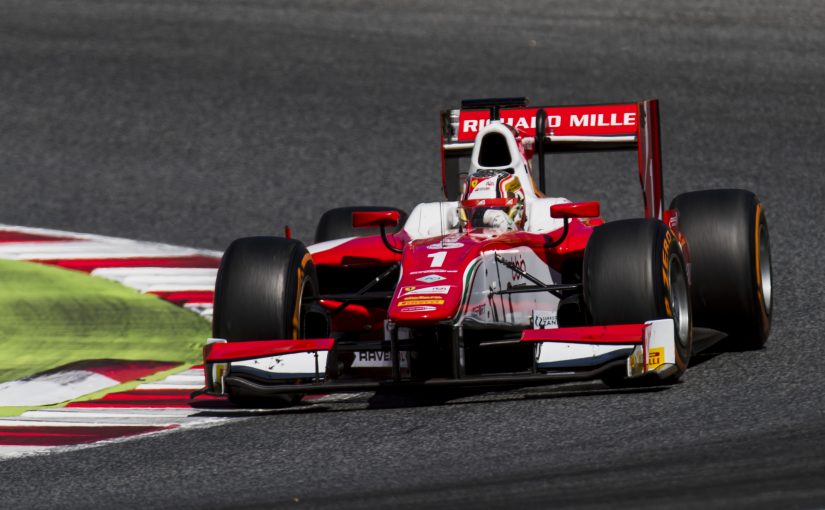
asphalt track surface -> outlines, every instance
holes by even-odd
[[[401,401],[356,401],[251,417],[225,426],[172,433],[78,451],[0,462],[0,506],[7,508],[170,507],[399,507],[755,507],[820,508],[825,506],[825,426],[823,249],[825,128],[825,8],[821,2],[469,2],[55,1],[0,1],[0,221],[223,249],[234,236],[278,232],[289,223],[298,237],[311,240],[316,219],[328,206],[360,204],[411,205],[439,198],[438,110],[466,97],[529,95],[535,102],[563,104],[660,98],[661,103],[666,194],[711,187],[740,187],[754,190],[766,204],[773,246],[775,297],[773,332],[765,351],[704,356],[680,384],[660,391],[610,391],[596,384],[487,395],[440,405],[406,406]],[[608,219],[639,214],[641,205],[632,157],[621,154],[551,161],[551,194],[603,200]]]

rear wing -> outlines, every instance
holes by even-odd
[[[528,107],[526,98],[499,99],[462,101],[462,109],[441,111],[442,186],[448,200],[455,200],[460,196],[462,184],[460,160],[470,156],[479,130],[496,117],[518,130],[525,145],[525,155],[530,159],[536,153],[539,157],[539,187],[544,193],[544,154],[550,152],[637,151],[639,176],[644,198],[646,217],[663,218],[663,196],[658,101],[654,99],[633,103],[575,106]]]

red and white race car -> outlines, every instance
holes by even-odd
[[[436,388],[514,388],[598,378],[615,385],[675,381],[688,367],[691,356],[725,335],[736,348],[759,348],[766,342],[771,322],[771,267],[768,229],[763,206],[752,192],[730,189],[691,192],[677,196],[666,210],[663,199],[657,100],[608,105],[528,107],[525,98],[463,101],[461,109],[442,112],[443,185],[448,201],[418,204],[408,215],[395,208],[355,207],[333,209],[322,216],[312,246],[281,236],[236,239],[224,253],[216,283],[213,334],[204,349],[207,394],[225,394],[238,403],[269,397],[291,401],[305,394],[384,390],[397,391]],[[606,222],[601,218],[599,202],[576,202],[544,195],[544,160],[548,152],[635,150],[644,201],[644,218]]]

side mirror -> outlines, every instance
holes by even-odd
[[[597,200],[592,202],[587,202],[565,203],[553,205],[551,207],[551,218],[563,218],[567,219],[572,218],[585,218],[598,217],[600,214],[600,204]]]
[[[400,214],[398,211],[388,210],[386,211],[356,211],[352,213],[352,226],[356,228],[383,227],[394,227],[398,225],[400,220]]]

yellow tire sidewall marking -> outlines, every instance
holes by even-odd
[[[292,321],[292,339],[296,341],[299,337],[300,329],[300,318],[302,294],[307,265],[312,261],[311,255],[307,252],[302,259],[297,270],[297,276],[296,295],[294,303],[294,307]]]
[[[760,220],[762,217],[762,204],[757,202],[755,222],[755,233],[754,237],[755,243],[754,250],[755,256],[754,256],[758,299],[761,306],[767,313],[762,287],[761,269],[760,250]]]

